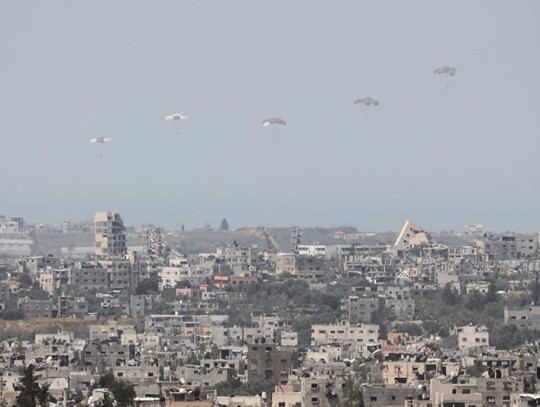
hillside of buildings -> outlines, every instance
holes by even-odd
[[[402,406],[406,407],[461,406],[529,406],[540,400],[540,243],[538,235],[514,233],[487,234],[476,224],[461,232],[435,233],[408,220],[398,233],[363,233],[353,228],[256,228],[170,232],[151,225],[138,228],[126,227],[120,213],[97,213],[91,225],[68,225],[64,228],[26,225],[18,218],[0,218],[3,239],[36,239],[30,254],[20,254],[18,246],[11,243],[5,247],[14,251],[0,258],[0,401],[3,406],[28,406],[157,407],[291,407]]]

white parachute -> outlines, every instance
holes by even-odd
[[[265,119],[262,123],[263,127],[269,127],[273,125],[287,125],[287,122],[283,119],[279,117],[272,117]]]
[[[442,66],[435,68],[433,71],[434,74],[443,75],[445,74],[451,76],[455,76],[456,74],[456,68],[452,66]]]
[[[185,115],[178,113],[174,113],[176,114],[172,114],[165,117],[165,121],[185,121],[189,120],[189,117]]]
[[[176,132],[178,136],[179,134],[179,122],[185,121],[189,120],[189,117],[186,115],[179,113],[175,113],[165,117],[165,121],[172,121],[176,122]]]
[[[94,144],[103,145],[112,141],[112,139],[108,137],[97,137],[90,139],[89,143]],[[101,147],[99,148],[100,152],[100,157],[103,157],[103,147]]]
[[[363,98],[358,98],[354,100],[354,104],[362,104],[368,106],[379,106],[379,101],[372,97],[365,97]]]
[[[97,138],[93,138],[88,141],[92,144],[104,144],[112,141],[112,139],[107,137],[95,137]]]

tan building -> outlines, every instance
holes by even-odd
[[[296,255],[289,253],[278,253],[276,257],[276,274],[280,274],[286,272],[291,274],[295,274],[296,270]]]
[[[312,325],[311,334],[311,341],[314,346],[327,344],[347,342],[362,346],[373,346],[378,344],[379,330],[379,326],[374,324],[367,324],[353,325],[348,321],[344,321],[340,324],[318,324]]]
[[[473,348],[485,346],[489,346],[489,333],[486,327],[481,327],[470,325],[457,328],[458,336],[458,345],[460,350],[465,350]]]
[[[303,407],[303,398],[301,393],[301,389],[300,382],[296,381],[289,381],[289,383],[284,385],[277,385],[273,394],[272,395],[272,407]]]
[[[126,235],[126,230],[121,216],[119,213],[109,212],[97,212],[95,215],[94,225],[95,231],[95,253],[96,259],[102,259],[123,257],[127,254]]]
[[[431,238],[429,232],[425,229],[407,220],[394,244],[394,245],[401,248],[409,246],[419,246],[424,245],[430,242]]]
[[[385,384],[409,384],[423,376],[426,371],[426,363],[404,360],[391,361],[389,360],[383,362],[383,380]]]
[[[446,380],[432,379],[430,383],[430,392],[431,404],[434,406],[440,406],[447,407],[456,406],[479,407],[483,407],[483,395],[478,390],[476,384],[468,383],[457,383],[457,380],[445,379]]]

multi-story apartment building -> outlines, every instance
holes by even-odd
[[[509,260],[516,259],[537,258],[539,251],[539,239],[537,235],[511,234],[505,235],[489,235],[485,237],[479,242],[481,249],[489,260]]]
[[[379,308],[379,302],[378,298],[368,295],[363,296],[349,296],[346,301],[346,306],[345,304],[348,319],[352,324],[359,323],[367,323],[371,322],[372,316]]]
[[[31,300],[28,298],[24,298],[18,301],[18,307],[23,310],[24,316],[26,319],[43,318],[53,318],[53,313],[54,307],[52,301],[48,300]]]
[[[95,233],[95,255],[98,260],[102,259],[119,258],[124,257],[127,253],[126,230],[121,216],[119,213],[111,212],[97,212],[95,215],[94,225]]]
[[[312,325],[311,336],[312,346],[336,343],[342,343],[347,342],[362,346],[373,346],[378,344],[379,330],[379,326],[372,324],[364,324],[356,325],[352,324],[348,321],[345,321],[340,324],[318,324]]]
[[[75,286],[80,289],[86,291],[96,290],[99,291],[108,289],[109,283],[108,269],[100,266],[94,262],[90,262],[88,263],[76,263],[69,269],[68,278],[69,284]]]
[[[268,342],[264,338],[260,340],[256,340],[248,346],[248,373],[247,378],[249,383],[266,381],[283,384],[287,383],[290,370],[297,367],[298,361],[298,355],[293,351],[289,349],[281,349],[277,347],[275,343]]]
[[[517,326],[523,328],[540,329],[540,306],[530,306],[525,308],[513,310],[509,310],[506,306],[504,312],[504,323],[507,325]]]
[[[485,347],[489,346],[489,333],[486,327],[481,327],[470,325],[457,328],[458,338],[458,345],[460,350],[465,350],[477,347]]]

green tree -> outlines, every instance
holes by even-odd
[[[229,230],[229,226],[228,222],[226,218],[223,218],[221,222],[220,229],[220,230],[224,231],[228,231]]]
[[[159,285],[158,281],[151,279],[147,278],[147,279],[142,280],[137,287],[135,293],[137,295],[145,295],[154,294],[159,292]]]
[[[21,284],[21,288],[26,289],[24,288],[29,288],[32,286],[33,282],[31,276],[28,274],[30,273],[23,272],[25,273],[20,273],[17,279],[17,281]]]
[[[540,297],[540,285],[539,276],[537,272],[534,282],[530,285],[530,292],[531,302],[535,305],[539,305]]]
[[[98,381],[97,386],[103,388],[107,388],[112,394],[116,402],[118,407],[126,407],[134,405],[134,398],[136,397],[136,393],[134,389],[134,385],[128,381],[124,380],[119,380],[115,378],[112,372],[108,372],[101,375]],[[101,407],[110,407],[106,404]]]
[[[441,293],[441,299],[445,305],[456,305],[459,301],[459,295],[456,289],[452,287],[449,282],[443,289]]]
[[[194,366],[200,365],[200,360],[199,360],[194,352],[191,352],[189,356],[187,357],[185,361],[186,365],[196,365]]]
[[[110,396],[109,393],[105,393],[102,398],[95,403],[95,406],[98,407],[116,407],[114,401],[113,397]]]
[[[38,391],[37,396],[37,401],[39,406],[42,407],[48,407],[49,403],[50,393],[49,395],[49,390],[50,384],[48,383],[43,383],[45,384],[41,385]]]
[[[350,374],[346,378],[343,389],[342,397],[338,403],[336,407],[362,407],[364,406],[362,386],[356,375]]]
[[[49,391],[49,384],[44,384],[40,386],[37,382],[36,376],[34,374],[34,367],[31,363],[27,368],[24,369],[23,376],[21,380],[21,386],[20,393],[16,399],[16,403],[17,407],[48,407]]]
[[[191,288],[192,286],[190,281],[188,280],[181,280],[176,282],[175,288]]]

